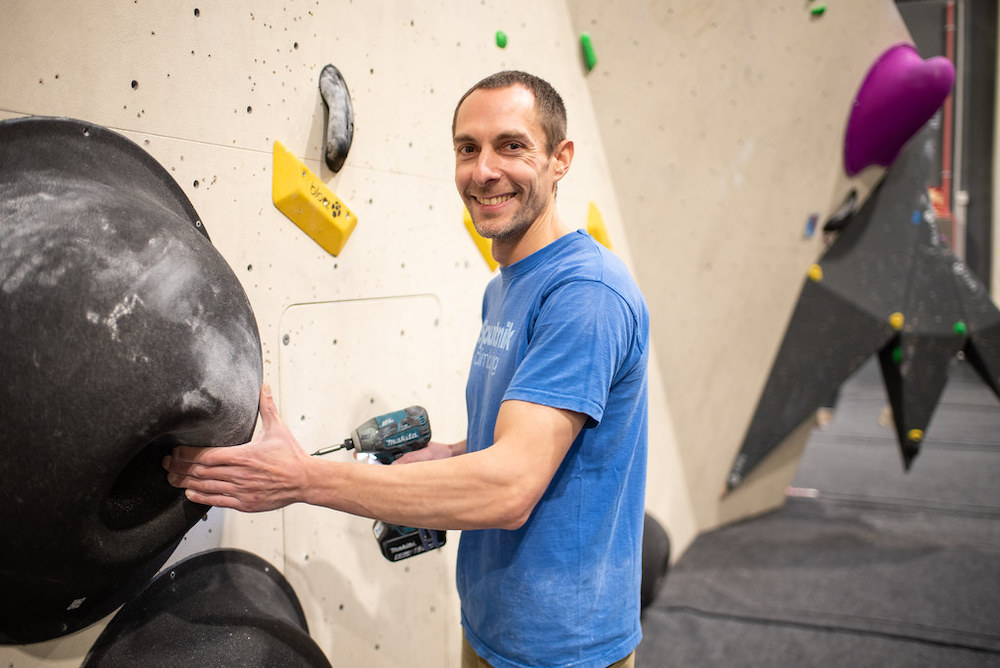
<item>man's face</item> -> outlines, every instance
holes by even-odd
[[[454,143],[456,155],[456,186],[464,201],[479,234],[486,238],[506,240],[521,236],[543,212],[554,205],[555,160],[547,154],[544,131],[536,118],[533,93],[522,86],[517,85],[504,88],[475,90],[462,103],[456,115]]]

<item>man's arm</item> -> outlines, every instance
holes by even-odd
[[[520,401],[504,401],[498,414],[494,444],[489,448],[460,456],[417,462],[403,466],[374,466],[324,460],[307,455],[282,422],[269,391],[261,391],[262,430],[249,445],[218,448],[179,447],[164,462],[172,485],[185,488],[187,497],[194,502],[233,508],[249,512],[272,510],[298,501],[402,525],[441,529],[518,528],[527,520],[586,420],[582,414]]]

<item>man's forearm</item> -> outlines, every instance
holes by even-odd
[[[401,525],[440,529],[508,528],[522,511],[516,499],[523,498],[525,491],[518,489],[518,474],[498,456],[488,450],[465,455],[465,441],[449,446],[461,456],[395,466],[369,465],[313,459],[307,471],[308,483],[302,491],[302,502]]]

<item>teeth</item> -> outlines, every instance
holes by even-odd
[[[477,198],[480,203],[484,205],[490,206],[499,204],[508,200],[512,198],[512,195],[505,195],[489,198]]]

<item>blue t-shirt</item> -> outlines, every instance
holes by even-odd
[[[492,445],[497,413],[503,400],[520,400],[582,413],[589,417],[528,521],[519,530],[478,530],[462,532],[458,556],[457,581],[466,636],[477,653],[497,668],[532,666],[604,667],[628,655],[641,640],[640,613],[641,545],[646,476],[648,313],[643,297],[622,262],[582,230],[565,236],[502,271],[487,287],[483,305],[483,325],[475,351],[466,391],[469,424],[466,444],[470,453]]]

